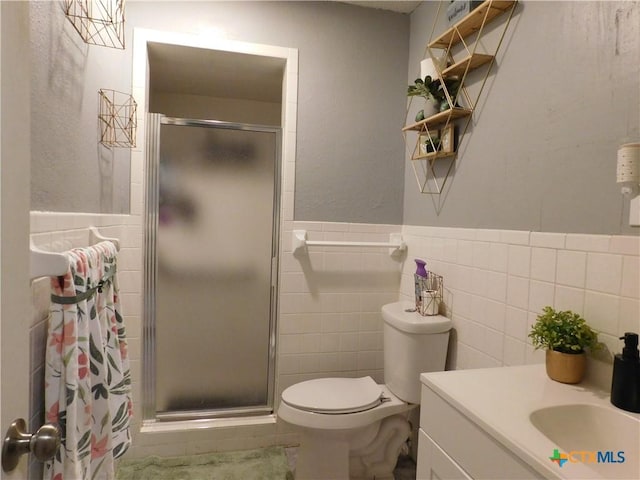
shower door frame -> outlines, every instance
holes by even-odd
[[[282,127],[211,120],[178,118],[156,113],[147,113],[146,145],[146,175],[144,232],[143,327],[143,421],[174,421],[250,417],[273,414],[275,397],[276,349],[278,309],[278,279],[281,195],[282,143]],[[156,351],[155,332],[157,270],[158,262],[156,252],[156,246],[158,226],[160,142],[161,125],[187,126],[258,132],[275,134],[275,151],[271,262],[270,308],[268,348],[267,400],[265,406],[176,411],[157,413],[156,408]]]

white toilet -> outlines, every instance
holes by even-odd
[[[444,370],[451,321],[443,316],[421,316],[415,312],[408,312],[414,305],[409,302],[397,302],[383,306],[382,311],[384,322],[384,367],[385,385],[378,385],[371,377],[355,378],[323,378],[298,383],[283,391],[277,414],[281,419],[300,428],[302,436],[296,467],[296,480],[393,479],[393,472],[399,453],[411,430],[406,413],[419,404],[421,387],[419,373]]]

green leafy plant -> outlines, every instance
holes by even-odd
[[[533,346],[537,349],[547,349],[565,353],[575,354],[582,353],[585,349],[596,350],[600,345],[595,331],[590,328],[581,316],[571,311],[557,311],[549,306],[543,307],[543,313],[539,315],[528,336],[532,339]]]
[[[424,142],[423,143],[425,146],[425,151],[426,153],[430,153],[438,150],[441,142],[439,137],[432,137],[430,142],[428,139]]]
[[[449,108],[444,88],[442,82],[437,78],[433,78],[430,76],[426,76],[424,80],[420,78],[416,79],[413,85],[408,85],[407,96],[421,96],[428,100],[428,99],[432,99],[443,109]],[[460,82],[455,79],[445,79],[444,83],[455,105],[456,98],[460,87]]]

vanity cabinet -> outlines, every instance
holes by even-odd
[[[418,447],[418,462],[416,472],[416,479],[467,480],[471,480],[471,477],[443,450],[420,428],[419,434]]]
[[[416,122],[405,121],[405,126],[402,130],[407,145],[414,145],[411,156],[411,163],[422,193],[440,194],[445,184],[461,142],[466,132],[496,56],[505,34],[517,2],[513,0],[486,0],[455,24],[428,42],[425,53],[425,58],[431,58],[436,68],[441,86],[449,108]],[[507,16],[506,21],[498,27],[499,33],[493,42],[486,41],[488,25],[503,15]],[[443,178],[434,171],[434,163],[440,159],[447,159],[450,163]],[[434,23],[433,32],[439,23],[448,2],[441,1]],[[478,84],[472,96],[468,91],[466,86],[470,83]],[[449,91],[452,82],[456,82],[459,86],[456,92]],[[469,73],[483,69],[483,74],[474,75],[471,82]],[[497,43],[488,53],[489,43]]]
[[[420,424],[417,465],[417,480],[424,480],[436,478],[444,480],[449,479],[494,479],[498,478],[529,479],[540,479],[544,478],[481,428],[428,387],[423,385],[422,390]]]

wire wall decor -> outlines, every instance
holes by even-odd
[[[67,17],[85,42],[89,44],[121,49],[125,49],[124,24],[124,8],[125,0],[64,0],[64,10]]]
[[[137,104],[131,95],[113,90],[101,89],[99,92],[99,113],[98,115],[100,127],[100,143],[108,147],[119,147],[132,148],[136,146],[137,112]]]

